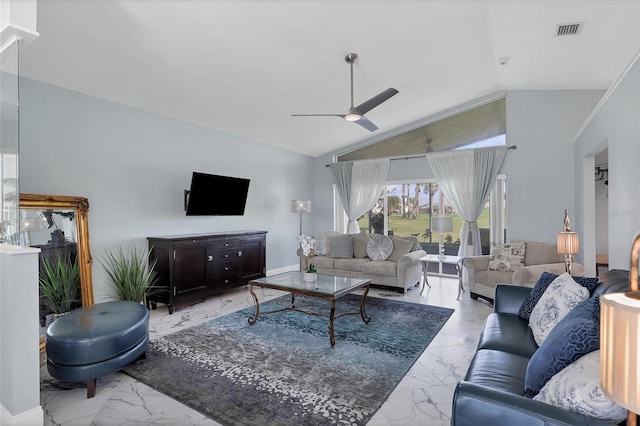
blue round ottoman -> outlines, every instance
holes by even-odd
[[[75,310],[61,317],[48,327],[46,334],[47,369],[52,377],[58,380],[72,382],[87,381],[87,399],[95,396],[96,378],[115,372],[139,358],[144,357],[149,339],[149,313],[146,307],[139,303],[124,301],[112,301],[83,307]]]

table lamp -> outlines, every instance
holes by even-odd
[[[431,231],[434,232],[435,231],[439,233],[439,255],[440,259],[444,259],[444,238],[443,233],[453,231],[453,218],[450,216],[433,216],[431,219]]]
[[[570,230],[570,222],[567,211],[565,208],[564,215],[564,231],[557,234],[557,252],[565,255],[565,271],[571,275],[571,258],[573,254],[577,254],[579,251],[579,238],[577,233]]]
[[[291,213],[299,213],[300,217],[300,231],[299,235],[302,235],[302,213],[307,213],[311,212],[311,206],[312,202],[309,200],[291,200]]]
[[[640,410],[640,294],[638,286],[638,261],[640,249],[640,233],[633,242],[631,251],[630,280],[630,293],[612,293],[604,294],[600,297],[601,309],[600,343],[601,357],[601,381],[604,392],[615,402],[628,410],[627,426],[637,426],[637,414]]]

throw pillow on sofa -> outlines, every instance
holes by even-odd
[[[354,252],[354,246],[353,237],[350,235],[338,235],[330,239],[330,256],[333,258],[353,258]]]
[[[523,303],[519,311],[519,316],[525,320],[529,320],[530,314],[542,295],[554,279],[559,275],[547,272],[543,272],[537,281],[532,290]],[[572,279],[587,289],[591,296],[599,282],[597,277],[572,276]]]
[[[539,401],[603,420],[612,423],[621,423],[627,416],[627,410],[618,405],[607,396],[602,389],[600,373],[600,351],[596,350],[582,357],[562,370],[551,378],[533,399]]]
[[[387,260],[397,262],[399,261],[401,257],[411,252],[416,242],[410,240],[394,236],[390,236],[393,244],[393,250],[391,254]]]
[[[525,242],[520,242],[516,243],[504,243],[492,244],[489,261],[488,270],[511,271],[525,267],[524,262],[526,246]]]
[[[320,231],[316,236],[316,246],[314,251],[316,255],[328,255],[329,245],[329,238],[341,234],[337,231]]]
[[[542,345],[549,334],[556,325],[576,306],[581,302],[589,298],[589,291],[584,287],[575,282],[568,273],[564,273],[552,281],[552,282],[543,294],[531,313],[529,320],[529,325],[533,333],[533,336],[538,346]]]
[[[393,243],[390,237],[388,236],[377,234],[371,234],[371,237],[367,245],[367,251],[368,257],[372,260],[379,260],[377,261],[387,260],[393,251]]]
[[[543,386],[557,373],[584,355],[599,349],[600,341],[600,308],[599,297],[592,297],[580,303],[573,309],[553,328],[544,342],[533,355],[529,361],[526,372],[525,381],[525,396],[531,398],[538,393]]]
[[[362,259],[367,257],[367,246],[370,239],[370,235],[366,230],[362,230],[360,233],[354,236],[354,257],[357,258]]]

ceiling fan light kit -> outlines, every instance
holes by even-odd
[[[335,116],[343,118],[348,121],[353,122],[372,132],[379,128],[363,115],[378,106],[399,92],[395,88],[389,88],[357,106],[354,106],[353,64],[357,61],[358,57],[357,53],[350,53],[345,57],[345,61],[350,64],[350,87],[351,105],[348,113],[344,114],[292,114],[292,116]]]

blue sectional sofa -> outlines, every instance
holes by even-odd
[[[451,422],[452,426],[473,426],[480,425],[505,426],[522,425],[611,425],[599,419],[525,397],[525,378],[529,361],[538,349],[527,320],[520,317],[519,310],[531,292],[532,288],[501,284],[496,287],[494,311],[487,319],[474,356],[464,379],[458,384],[454,393]],[[629,271],[611,270],[601,275],[591,297],[596,297],[605,293],[629,291]]]

